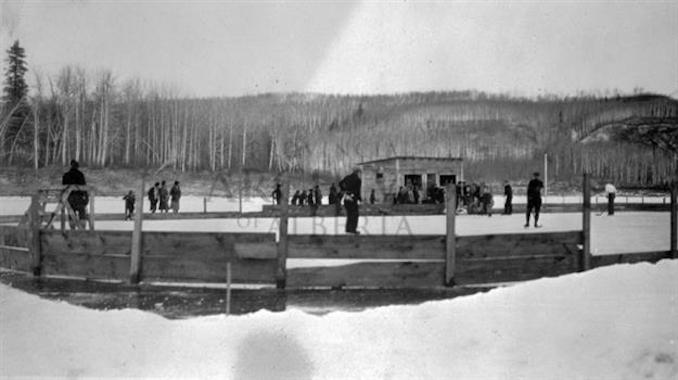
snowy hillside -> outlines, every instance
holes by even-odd
[[[298,310],[275,313],[263,311],[243,316],[202,317],[185,320],[167,320],[157,315],[136,310],[96,311],[42,299],[0,284],[0,377],[35,376],[80,377],[131,377],[343,379],[353,378],[374,379],[476,379],[572,379],[579,378],[614,379],[676,379],[678,375],[678,261],[665,260],[657,264],[619,265],[552,279],[543,279],[471,296],[413,306],[390,306],[357,313],[336,312],[321,316],[308,315]]]

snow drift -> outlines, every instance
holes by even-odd
[[[243,316],[217,316],[178,320],[167,320],[157,315],[136,310],[97,311],[43,299],[0,284],[0,377],[35,376],[79,377],[131,377],[342,379],[350,378],[429,379],[498,378],[561,379],[584,378],[626,379],[647,378],[662,379],[677,378],[678,372],[678,260],[664,260],[657,264],[618,265],[561,277],[534,281],[470,296],[412,306],[389,306],[356,313],[335,312],[322,316],[309,315],[297,310],[275,313],[263,311]]]

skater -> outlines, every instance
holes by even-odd
[[[483,188],[481,197],[482,209],[482,213],[488,215],[488,217],[492,217],[492,209],[494,204],[493,197],[491,193],[490,187],[484,184],[482,186]]]
[[[135,197],[134,192],[131,190],[122,198],[125,202],[125,221],[130,220],[132,220],[133,215],[135,207]]]
[[[334,204],[338,202],[338,192],[335,183],[332,183],[329,190],[329,204]]]
[[[175,181],[173,187],[170,189],[170,193],[171,207],[174,213],[178,213],[180,206],[181,190],[179,185],[179,181]]]
[[[359,204],[361,201],[361,168],[355,168],[352,173],[342,179],[339,184],[344,196],[344,208],[346,209],[347,217],[345,229],[347,233],[358,234],[357,228],[359,216]]]
[[[298,204],[300,196],[300,191],[298,190],[296,190],[292,197],[291,201],[291,205],[295,206]]]
[[[271,195],[275,205],[280,205],[281,195],[281,185],[282,184],[278,183],[275,188]]]
[[[322,193],[318,185],[316,185],[314,191],[314,195],[315,205],[318,206],[322,205]]]
[[[526,223],[523,227],[527,228],[529,227],[531,211],[534,209],[534,227],[538,228],[542,226],[538,224],[539,214],[542,202],[541,197],[541,193],[544,187],[543,182],[539,178],[540,174],[536,171],[533,175],[533,179],[529,182],[527,192],[527,200]]]
[[[81,190],[72,190],[68,196],[67,201],[77,217],[77,220],[69,220],[71,229],[80,228],[84,228],[84,221],[87,217],[86,211],[85,209],[89,199],[87,191]],[[62,180],[62,185],[86,185],[85,175],[79,170],[79,163],[75,160],[70,161],[70,170],[63,175]]]
[[[513,191],[511,186],[508,180],[506,181],[505,182],[504,190],[505,200],[504,211],[503,215],[511,215],[512,213],[512,205]]]
[[[608,211],[608,215],[614,215],[614,203],[616,195],[616,189],[614,185],[608,182],[605,186],[605,191],[607,195],[608,201],[607,209]]]
[[[153,214],[154,213],[156,212],[159,198],[159,189],[160,183],[156,182],[153,187],[150,188],[147,194],[149,200],[150,206],[150,210]]]
[[[302,191],[299,197],[299,204],[300,206],[304,206],[307,200],[307,195],[306,190],[302,190]]]
[[[169,195],[168,191],[166,187],[166,183],[163,179],[163,181],[161,181],[161,185],[159,191],[159,211],[167,213],[169,209],[168,200],[169,202]]]

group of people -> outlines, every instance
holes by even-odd
[[[171,189],[168,191],[165,180],[155,183],[154,186],[149,189],[147,193],[148,199],[150,203],[150,210],[153,214],[157,211],[167,213],[171,207],[174,213],[178,213],[180,206],[181,190],[179,181],[175,181]]]
[[[355,168],[351,173],[338,182],[338,186],[332,183],[329,189],[328,202],[331,205],[335,205],[339,210],[342,201],[347,214],[346,231],[348,233],[358,234],[357,227],[359,215],[358,204],[362,202],[361,193],[361,168]],[[322,204],[323,195],[318,184],[309,190],[296,190],[289,203],[294,206],[310,206],[315,209]],[[281,184],[278,183],[271,194],[271,196],[275,204],[280,205],[282,201],[282,193]],[[377,198],[373,189],[370,196],[370,202],[374,203]]]
[[[166,186],[166,182],[164,180],[160,182],[157,182],[148,190],[147,195],[150,205],[149,210],[153,213],[158,211],[167,213],[171,207],[174,213],[178,213],[180,207],[181,189],[178,181],[175,181],[171,189],[168,191]],[[135,193],[131,190],[123,197],[125,204],[125,220],[131,220],[134,214],[136,199]]]

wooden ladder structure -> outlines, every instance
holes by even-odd
[[[24,218],[20,224],[27,224],[32,207],[37,207],[37,213],[39,217],[41,229],[54,229],[53,224],[58,214],[60,217],[60,227],[61,231],[65,231],[66,217],[68,217],[69,225],[72,230],[85,229],[94,230],[94,200],[93,189],[88,186],[82,185],[68,185],[64,188],[40,189],[33,198],[28,211],[24,214]],[[82,221],[79,216],[73,209],[68,201],[68,197],[74,191],[87,191],[89,194],[89,211]],[[53,211],[47,211],[47,205],[57,203]]]

